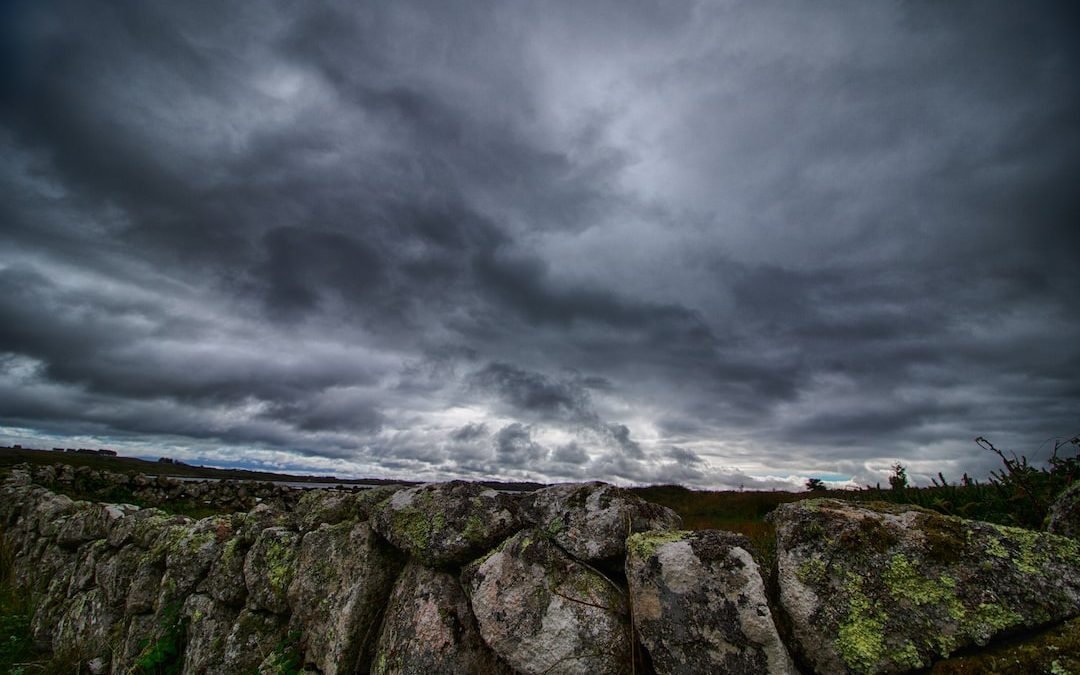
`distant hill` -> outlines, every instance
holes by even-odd
[[[416,484],[416,481],[371,478],[355,479],[279,473],[242,469],[227,469],[187,464],[167,458],[163,461],[155,461],[90,452],[72,452],[13,447],[0,447],[0,469],[23,463],[38,464],[66,463],[75,466],[88,466],[95,469],[122,472],[134,472],[149,475],[159,475],[228,480],[289,482],[293,481],[310,483],[379,485],[384,484]],[[530,491],[543,487],[541,483],[523,482],[477,481],[486,486],[495,489],[515,491]]]

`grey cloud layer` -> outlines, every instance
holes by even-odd
[[[757,476],[836,472],[867,481],[893,458],[908,458],[918,472],[985,473],[988,463],[969,442],[979,433],[1026,451],[1048,436],[1080,432],[1080,320],[1076,318],[1080,150],[1080,60],[1077,17],[1066,3],[1032,8],[1005,3],[832,4],[810,8],[794,3],[471,3],[315,4],[113,3],[108,5],[10,2],[4,10],[0,124],[0,422],[8,434],[79,435],[175,448],[189,442],[191,455],[257,462],[263,450],[313,468],[409,475],[473,475],[737,484]]]

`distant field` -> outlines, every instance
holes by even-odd
[[[354,480],[301,475],[295,475],[239,469],[224,469],[191,465],[180,463],[165,463],[121,456],[112,457],[99,455],[22,448],[0,447],[0,468],[23,463],[40,464],[66,463],[75,466],[88,466],[94,469],[121,472],[135,472],[151,475],[162,475],[239,480],[324,482],[329,483],[397,483],[403,482],[375,479]]]

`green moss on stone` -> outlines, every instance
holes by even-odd
[[[799,564],[796,569],[796,578],[805,584],[819,586],[825,583],[827,579],[827,569],[825,563],[821,560],[817,558],[808,558]]]

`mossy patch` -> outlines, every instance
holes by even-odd
[[[645,560],[652,556],[657,548],[664,544],[683,540],[692,535],[692,532],[675,530],[676,531],[652,531],[634,534],[627,538],[627,550],[640,559]]]
[[[852,670],[859,673],[873,672],[886,655],[886,649],[884,632],[885,626],[885,617],[883,611],[862,591],[862,578],[849,572],[845,584],[845,589],[848,595],[848,611],[846,619],[840,626],[835,644],[846,665]]]
[[[283,595],[291,583],[294,575],[295,552],[292,546],[279,539],[271,539],[266,546],[265,558],[267,571],[267,579],[274,594]]]

